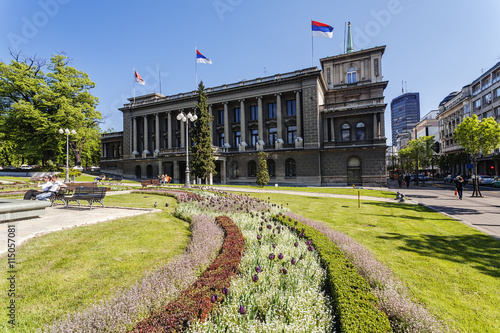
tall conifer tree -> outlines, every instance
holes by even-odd
[[[270,179],[267,164],[267,160],[268,154],[262,151],[258,153],[258,162],[257,179],[256,183],[262,187],[268,184],[268,183]]]
[[[203,83],[201,81],[198,87],[198,98],[196,106],[196,113],[198,120],[194,123],[192,131],[192,139],[194,143],[192,149],[191,168],[194,175],[199,178],[205,179],[207,185],[210,174],[215,174],[215,161],[214,152],[212,146],[212,137],[210,129],[210,124],[213,118],[208,112],[207,101],[207,97]]]

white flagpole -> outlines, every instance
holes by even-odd
[[[312,50],[312,67],[314,67],[314,49],[313,42],[314,38],[312,30],[312,17],[310,21],[311,23],[311,34]]]
[[[135,99],[136,95],[135,88],[135,84],[136,80],[135,75],[135,68],[133,68],[133,73],[134,71],[133,75],[133,79],[134,85],[133,83],[134,98],[134,105],[135,103]]]
[[[195,87],[199,86],[198,85],[197,72],[197,48],[195,45]]]

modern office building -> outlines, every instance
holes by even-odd
[[[386,46],[381,46],[320,59],[321,69],[314,67],[281,74],[207,88],[209,111],[213,118],[211,129],[216,162],[216,173],[213,177],[213,183],[232,184],[255,184],[257,168],[257,152],[262,151],[269,153],[267,162],[271,184],[296,185],[376,185],[385,184],[385,176],[381,178],[381,170],[385,170],[385,157],[386,141],[384,125],[384,114],[386,106],[383,94],[388,82],[383,80],[382,69],[382,57]],[[128,103],[119,109],[123,114],[123,132],[104,134],[102,138],[101,171],[136,178],[152,178],[164,173],[172,176],[175,182],[184,182],[186,162],[186,126],[175,118],[181,112],[195,112],[197,92],[192,91],[166,97],[157,93],[128,99]]]
[[[391,116],[392,138],[393,146],[397,141],[398,134],[406,133],[410,133],[412,129],[420,120],[420,110],[419,93],[405,93],[391,100]]]

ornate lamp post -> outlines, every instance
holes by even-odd
[[[186,159],[185,180],[185,187],[187,188],[191,188],[190,181],[189,158],[189,122],[193,122],[197,120],[197,115],[193,115],[189,111],[187,115],[182,112],[177,115],[177,120],[181,121],[185,123],[186,123],[186,139],[185,143],[186,147]]]
[[[74,129],[70,130],[66,128],[66,129],[62,130],[64,129],[60,128],[59,131],[60,134],[66,134],[67,138],[66,153],[66,170],[65,183],[69,182],[69,134],[75,135],[76,133],[76,131]]]

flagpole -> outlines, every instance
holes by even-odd
[[[314,38],[312,30],[312,27],[311,29],[311,37],[312,53],[312,67],[314,67],[314,49],[313,42]],[[311,26],[312,24],[312,18],[311,20]]]
[[[197,48],[195,45],[195,86],[196,88],[198,84],[197,81],[198,81],[197,78]]]
[[[136,98],[135,85],[136,80],[135,77],[135,68],[133,68],[134,75],[133,80],[134,84],[133,87],[134,101],[134,105],[135,103],[135,96]]]
[[[162,94],[161,78],[161,72],[159,67],[159,80],[160,90],[160,94]]]

